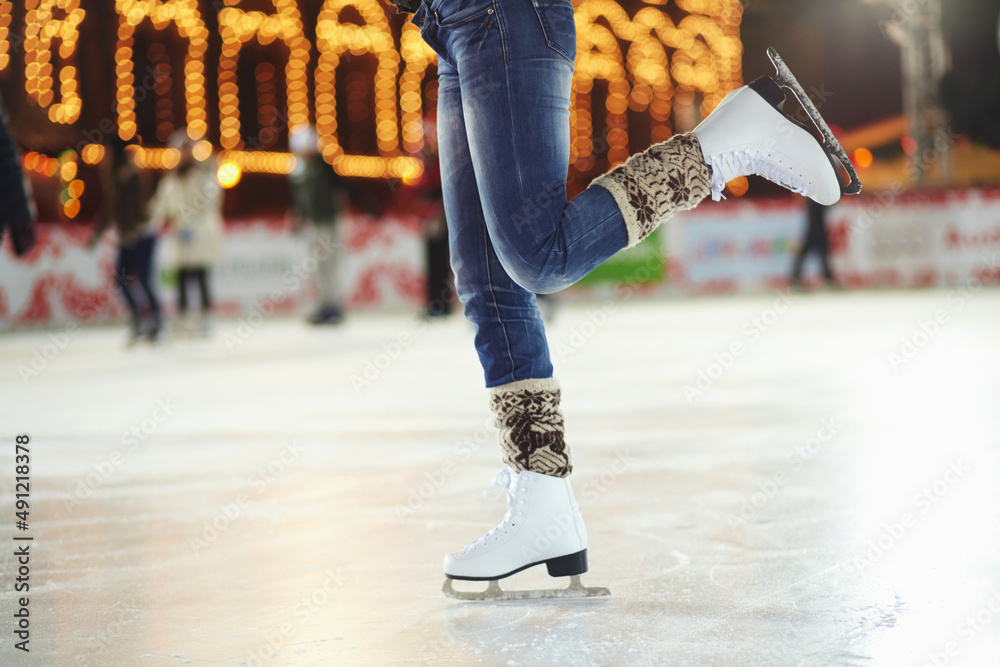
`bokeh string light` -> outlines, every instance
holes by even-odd
[[[49,120],[62,124],[72,124],[78,119],[82,108],[82,103],[78,93],[77,69],[75,65],[76,47],[79,36],[79,26],[85,16],[84,10],[79,7],[79,0],[27,0],[25,4],[25,34],[24,45],[25,71],[25,87],[29,101],[47,109]],[[55,101],[55,95],[53,89],[56,67],[53,61],[53,49],[57,40],[59,44],[57,54],[63,65],[58,68],[59,92],[59,102]]]
[[[105,153],[105,147],[100,144],[92,144],[86,144],[81,152],[81,156],[84,163],[90,165],[98,165],[103,160]]]
[[[417,152],[424,146],[423,119],[426,111],[424,107],[424,97],[420,92],[429,67],[436,64],[436,54],[421,36],[418,28],[409,22],[403,26],[400,49],[405,66],[400,82],[400,101],[403,148],[408,152]]]
[[[179,36],[189,42],[185,59],[184,76],[187,134],[193,139],[201,139],[207,133],[207,120],[205,86],[205,53],[207,49],[209,33],[201,17],[196,0],[116,0],[116,9],[119,15],[118,41],[115,55],[117,84],[117,103],[119,134],[125,140],[135,136],[138,128],[135,113],[135,77],[133,73],[133,50],[135,29],[148,18],[157,31],[165,30],[172,22]]]
[[[237,64],[242,46],[254,38],[260,45],[268,45],[278,38],[290,51],[285,69],[289,131],[309,123],[307,68],[310,57],[310,44],[304,33],[297,3],[293,0],[271,0],[276,13],[268,15],[258,11],[244,11],[236,7],[225,7],[218,14],[222,43],[219,71],[220,143],[224,149],[238,149],[242,142],[238,100],[240,92],[237,82]],[[262,132],[267,129],[274,133],[277,128],[277,113],[266,124],[259,127]]]
[[[155,99],[156,127],[155,133],[158,141],[166,143],[175,131],[172,94],[173,88],[172,71],[169,54],[162,42],[155,42],[149,46],[148,54],[155,80],[153,91]]]
[[[67,218],[72,219],[76,217],[80,210],[80,198],[84,190],[84,182],[78,178],[78,154],[73,150],[66,150],[58,158],[59,167],[58,172],[62,188],[60,192],[60,202],[63,213]]]
[[[179,164],[181,155],[179,150],[172,148],[157,148],[136,146],[134,149],[134,159],[137,166],[144,169],[148,169],[165,170],[172,169]]]
[[[736,0],[678,0],[677,5],[688,13],[677,25],[660,7],[643,7],[631,19],[621,6],[612,0],[577,0],[575,4],[577,28],[577,68],[574,80],[571,113],[571,160],[580,171],[587,171],[595,165],[592,91],[595,79],[607,82],[605,105],[607,158],[613,166],[628,158],[629,142],[626,109],[640,112],[648,110],[651,118],[651,142],[663,141],[672,134],[671,115],[674,99],[692,105],[696,94],[701,94],[700,114],[705,116],[730,92],[742,84],[742,46],[738,35],[743,6]],[[622,57],[621,42],[628,42],[627,57]]]
[[[316,87],[316,125],[323,142],[322,150],[325,158],[332,162],[344,154],[337,132],[336,103],[336,85],[337,69],[343,54],[347,52],[356,57],[369,52],[377,57],[375,77],[375,102],[376,138],[380,155],[392,155],[398,151],[398,126],[396,110],[396,84],[400,60],[383,6],[376,0],[326,0],[320,13],[316,31],[319,62],[315,75]],[[341,21],[340,13],[347,8],[353,8],[362,17],[363,25]]]
[[[25,170],[50,178],[54,177],[58,174],[59,168],[59,162],[58,160],[33,151],[27,151],[22,156],[22,165]]]
[[[424,144],[425,82],[437,58],[412,24],[403,24],[397,47],[385,4],[375,0],[325,0],[316,21],[315,97],[309,100],[308,71],[311,47],[296,0],[269,0],[274,12],[243,10],[243,0],[226,0],[218,15],[221,49],[218,79],[220,159],[236,165],[241,172],[288,174],[295,163],[291,154],[258,149],[274,146],[276,132],[289,131],[309,122],[311,101],[323,156],[342,175],[373,178],[414,178],[423,171],[419,159],[406,155],[419,151]],[[739,0],[647,0],[632,17],[614,0],[574,0],[578,39],[571,111],[571,160],[578,173],[592,169],[600,162],[621,163],[642,141],[630,140],[629,112],[649,115],[649,143],[659,142],[711,111],[727,93],[742,84]],[[154,30],[165,33],[147,55],[153,66],[157,140],[162,142],[181,120],[173,117],[171,88],[182,79],[186,106],[184,122],[192,139],[203,139],[207,133],[205,58],[209,36],[196,0],[115,0],[119,21],[115,64],[119,134],[128,140],[137,134],[134,31],[148,20]],[[74,122],[82,106],[76,91],[75,49],[80,24],[86,17],[77,0],[26,0],[28,35],[34,37],[26,84],[30,96],[60,122]],[[373,92],[376,155],[350,154],[338,135],[338,89],[347,83],[341,71],[344,58],[374,57],[376,67],[368,91]],[[282,64],[263,61],[255,67],[255,90],[240,91],[236,75],[241,51],[252,41],[264,46],[279,41],[288,54],[284,67],[284,105],[278,85]],[[258,136],[245,147],[238,98],[256,95]],[[168,169],[177,161],[170,148],[145,148],[135,152],[142,167]],[[187,41],[183,75],[173,74],[161,43],[174,38]],[[0,0],[0,68],[6,55],[11,2]],[[58,40],[60,101],[54,101],[52,50]],[[595,151],[595,118],[603,118],[603,146]],[[95,148],[80,155],[84,163],[101,160]],[[362,142],[351,142],[354,152],[364,150]]]
[[[10,31],[12,4],[9,0],[0,0],[0,71],[3,71],[10,63],[10,48],[11,46],[9,37]]]

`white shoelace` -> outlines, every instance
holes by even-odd
[[[791,167],[785,169],[781,164],[781,159],[775,161],[771,154],[762,154],[760,150],[752,151],[748,149],[743,151],[726,153],[710,156],[709,163],[712,170],[711,190],[713,200],[718,201],[725,198],[722,191],[728,181],[742,175],[759,175],[787,188],[798,194],[807,195],[813,182],[806,182],[803,174],[796,174]]]
[[[518,487],[514,477],[506,467],[497,472],[490,488],[482,494],[489,501],[497,501],[505,492],[507,497],[507,511],[501,523],[489,531],[481,538],[468,545],[463,549],[462,554],[467,553],[470,548],[476,550],[478,546],[485,546],[490,539],[498,539],[500,533],[507,534],[507,525],[514,525],[509,523],[513,519],[523,516],[523,510],[518,506],[524,503],[517,497]],[[496,491],[491,497],[490,493]]]

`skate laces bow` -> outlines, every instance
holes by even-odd
[[[510,494],[510,487],[513,479],[509,469],[503,468],[496,473],[491,487],[483,493],[484,498],[491,501],[497,501],[505,492]]]

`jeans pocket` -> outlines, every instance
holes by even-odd
[[[443,28],[455,27],[483,16],[493,9],[493,0],[436,0],[431,4],[430,13],[437,25]]]
[[[531,0],[532,4],[541,24],[547,45],[553,50],[561,55],[571,63],[575,62],[576,50],[576,27],[573,6],[571,0]]]

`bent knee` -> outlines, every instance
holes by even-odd
[[[515,265],[509,266],[504,265],[512,280],[527,291],[536,294],[547,294],[560,291],[571,284],[562,273],[549,270],[544,266],[523,265],[519,266]]]

